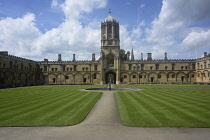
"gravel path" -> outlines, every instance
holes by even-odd
[[[103,94],[99,100],[84,121],[78,125],[66,127],[0,127],[0,140],[114,140],[132,139],[153,140],[197,140],[209,140],[210,136],[210,128],[155,128],[133,127],[127,127],[120,124],[119,115],[117,107],[115,100],[113,91],[103,91]]]

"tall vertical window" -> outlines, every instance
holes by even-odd
[[[144,64],[141,64],[141,70],[144,70]]]
[[[153,66],[150,66],[150,70],[154,69],[153,68]]]
[[[77,66],[75,64],[74,67],[74,71],[76,71]]]
[[[96,73],[93,74],[93,79],[96,79],[97,77]]]
[[[44,66],[44,71],[47,71],[47,66]]]
[[[13,62],[11,60],[10,63],[10,69],[12,69]]]
[[[97,70],[97,65],[94,65],[94,69]]]
[[[176,69],[175,68],[175,64],[172,64],[172,70]]]
[[[192,69],[195,69],[195,64],[192,64]]]
[[[21,70],[23,70],[23,66],[24,67],[22,62],[21,65]]]
[[[156,70],[159,70],[159,64],[156,64]]]
[[[206,62],[204,62],[204,69],[206,69]]]
[[[132,64],[129,64],[129,70],[132,70]]]

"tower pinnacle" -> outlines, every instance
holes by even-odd
[[[131,56],[131,60],[134,60],[134,56],[133,49],[133,45],[132,47]]]

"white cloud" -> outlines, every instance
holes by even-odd
[[[131,33],[131,37],[136,40],[140,40],[142,33],[142,28],[141,30],[140,26],[136,26],[138,27],[132,29]]]
[[[58,6],[59,5],[58,0],[52,0],[51,7],[53,8]]]
[[[193,49],[193,51],[196,46],[198,50],[199,49],[206,49],[210,48],[210,40],[209,42],[210,36],[210,29],[206,30],[208,31],[201,30],[195,31],[190,32],[187,37],[183,40],[182,44],[184,48],[182,49],[187,50]]]
[[[171,23],[179,20],[185,22],[185,23],[190,22],[190,23],[193,22],[201,21],[207,19],[209,19],[210,13],[210,0],[203,0],[202,2],[199,0],[193,0],[187,1],[179,0],[173,1],[167,0],[163,0],[163,5],[162,10],[163,10],[161,14],[164,14],[164,12],[168,12],[166,14],[166,20],[171,22],[169,23]]]
[[[32,59],[37,60],[43,59],[43,57],[48,58],[51,60],[57,60],[57,54],[61,53],[63,57],[63,60],[72,60],[72,54],[76,52],[77,59],[87,59],[91,57],[91,53],[99,53],[95,55],[98,57],[100,50],[100,28],[93,27],[96,23],[100,23],[100,21],[94,20],[90,21],[88,25],[82,25],[80,19],[84,12],[89,13],[95,8],[101,8],[106,6],[106,0],[93,0],[89,1],[83,0],[66,0],[63,4],[59,4],[58,0],[53,0],[51,5],[52,7],[61,6],[66,18],[63,23],[60,24],[58,28],[54,28],[42,34],[39,30],[35,25],[35,15],[30,13],[21,18],[11,19],[13,18],[8,18],[1,20],[0,25],[0,33],[1,31],[0,40],[0,50],[5,50],[10,52],[8,53],[15,55]]]
[[[164,59],[164,54],[166,51],[166,49],[158,45],[157,45],[155,46],[154,46],[151,48],[152,52],[152,53],[153,56],[151,57],[155,58]]]
[[[37,40],[35,41],[33,45],[37,50],[37,52],[44,53],[50,52],[53,53],[60,53],[64,54],[64,59],[68,60],[72,58],[67,55],[67,54],[72,55],[70,54],[76,53],[77,58],[80,59],[85,59],[90,58],[92,52],[93,53],[98,53],[99,56],[100,48],[100,27],[96,28],[94,25],[97,23],[100,24],[100,22],[96,20],[94,20],[90,21],[88,25],[84,26],[81,24],[80,19],[85,11],[85,13],[89,13],[95,8],[101,8],[105,6],[106,6],[106,0],[92,0],[88,1],[84,0],[77,1],[79,0],[67,0],[62,4],[60,5],[63,11],[66,18],[64,22],[57,28],[48,31],[44,34]]]
[[[91,11],[95,8],[102,8],[106,6],[107,0],[67,0],[62,4],[61,5],[62,9],[66,17],[66,20],[72,19],[76,19],[81,18],[82,15],[81,15],[83,12],[88,13],[93,12]]]
[[[127,28],[129,28],[125,25],[121,25],[120,28],[120,34],[121,48],[127,50],[127,51],[131,51],[132,46],[135,47],[137,47],[140,43],[141,40],[140,39],[142,34],[142,30],[140,25],[135,28],[134,28],[130,31],[129,32]]]
[[[88,18],[85,17],[86,13],[90,13],[97,8],[102,8],[106,6],[108,0],[65,0],[62,4],[62,0],[52,0],[51,7],[54,8],[58,7],[59,10],[62,10],[65,16],[64,22],[59,25],[59,27],[49,30],[44,33],[40,32],[35,23],[35,14],[29,13],[21,18],[15,18],[17,19],[9,18],[1,19],[0,24],[0,50],[7,50],[11,54],[36,60],[41,60],[45,57],[56,61],[58,53],[61,53],[63,60],[72,60],[72,53],[76,53],[77,59],[87,59],[91,58],[91,53],[96,53],[97,57],[98,57],[100,50],[100,21],[97,19],[91,20],[85,25],[81,24],[81,19]],[[144,30],[145,26],[143,19],[140,20],[139,13],[138,11],[139,26],[131,27],[131,31],[126,25],[120,25],[120,34],[121,48],[131,52],[131,48],[133,45],[136,60],[140,58],[140,53],[143,52],[146,59],[146,53],[151,52],[153,53],[153,58],[164,58],[164,52],[168,52],[169,59],[179,56],[181,51],[188,51],[192,57],[193,45],[197,43],[197,48],[203,51],[210,51],[209,48],[210,29],[195,28],[191,25],[210,19],[210,0],[205,0],[201,2],[200,0],[192,0],[188,1],[180,0],[163,0],[161,11],[157,18],[155,18],[150,27]],[[145,7],[143,3],[138,8],[138,10]]]
[[[0,21],[0,33],[1,31],[0,38],[0,46],[1,50],[9,51],[10,52],[14,54],[19,56],[23,56],[26,52],[32,53],[33,51],[31,47],[31,43],[42,34],[40,32],[35,26],[35,22],[34,24],[35,19],[35,15],[30,13],[29,13],[24,16],[25,17],[13,19],[11,18],[6,18]]]
[[[200,0],[189,0],[191,1],[177,0],[172,1],[170,0],[163,0],[163,4],[159,16],[155,19],[154,20],[151,27],[146,29],[146,36],[145,41],[150,43],[154,42],[153,43],[159,46],[170,53],[174,52],[183,53],[183,48],[189,48],[189,44],[191,39],[192,40],[196,39],[203,46],[208,46],[209,42],[205,37],[208,36],[204,30],[201,34],[196,31],[191,33],[192,27],[193,29],[192,25],[210,19],[210,0],[205,0],[201,2]],[[192,56],[193,56],[191,52],[189,52]],[[154,51],[155,53],[155,49],[153,49]],[[179,56],[181,56],[180,53]],[[182,42],[183,39],[183,44]]]
[[[84,27],[83,28],[80,22],[75,20],[70,20],[72,21],[67,21],[65,22],[57,28],[48,31],[37,39],[34,43],[33,45],[37,52],[45,54],[46,53],[60,53],[65,55],[66,54],[71,54],[76,53],[79,59],[90,58],[87,54],[84,58],[85,53],[91,55],[92,52],[100,51],[100,30],[98,29],[93,29],[88,27],[88,26]],[[69,60],[69,57],[65,58]]]
[[[145,6],[145,4],[141,4],[140,7],[140,8],[144,8]]]

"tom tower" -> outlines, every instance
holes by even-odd
[[[107,18],[101,24],[101,57],[100,61],[101,65],[101,84],[106,83],[111,79],[112,82],[118,84],[120,83],[120,59],[119,55],[120,47],[119,25],[119,21],[118,23],[111,15],[111,12],[109,12],[109,14]]]

